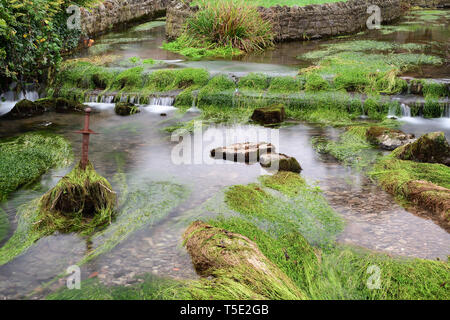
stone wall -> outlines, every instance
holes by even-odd
[[[137,20],[156,17],[164,15],[164,14],[169,6],[174,6],[177,1],[171,0],[106,0],[92,8],[89,9],[81,8],[81,25],[84,32],[88,35],[94,35],[102,33],[128,22],[138,21]]]
[[[340,2],[318,5],[310,5],[302,7],[275,6],[269,8],[257,7],[263,18],[272,22],[276,41],[284,41],[304,39],[312,39],[354,33],[366,29],[366,22],[370,14],[366,13],[369,5],[378,5],[381,9],[382,23],[390,22],[398,18],[402,15],[401,0],[351,0],[344,2]],[[199,8],[191,8],[186,5],[179,4],[173,7],[167,9],[167,17],[166,32],[169,39],[173,39],[180,35],[187,17],[191,16]]]

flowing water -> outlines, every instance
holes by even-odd
[[[111,97],[92,96],[87,102],[95,111],[91,118],[91,128],[101,134],[92,136],[89,156],[98,172],[106,177],[117,191],[120,187],[114,177],[119,170],[125,172],[129,185],[139,188],[147,181],[171,181],[187,186],[191,192],[187,199],[170,212],[166,218],[151,227],[143,227],[111,250],[90,261],[82,267],[82,279],[94,274],[104,283],[125,285],[135,282],[137,275],[148,273],[184,279],[197,278],[190,261],[190,257],[182,246],[181,236],[194,209],[228,186],[256,182],[259,176],[265,173],[258,164],[249,165],[209,159],[209,150],[219,145],[211,145],[210,137],[216,135],[225,137],[231,132],[241,139],[251,132],[255,142],[262,141],[273,142],[279,151],[295,157],[303,168],[302,174],[311,184],[320,186],[331,206],[346,219],[346,228],[337,241],[397,255],[445,260],[450,253],[450,235],[430,220],[418,217],[399,206],[392,197],[357,170],[341,165],[334,160],[320,155],[312,148],[311,139],[318,136],[335,139],[341,130],[299,123],[280,129],[270,129],[254,126],[219,126],[207,129],[202,135],[190,138],[193,153],[190,164],[174,164],[173,151],[178,142],[172,142],[169,135],[160,129],[180,121],[171,97],[156,97],[136,115],[125,117],[115,115]],[[103,36],[97,43],[118,38],[136,39],[138,35],[141,40],[114,41],[105,52],[109,54],[119,54],[125,59],[136,56],[164,61],[159,67],[181,68],[188,66],[204,67],[213,72],[241,73],[254,71],[288,75],[295,74],[300,66],[307,66],[307,62],[295,58],[300,54],[317,48],[321,44],[340,40],[295,42],[278,45],[276,49],[260,55],[246,56],[237,61],[226,60],[187,62],[177,55],[159,49],[164,37],[164,27],[157,27],[145,33],[145,38],[133,31]],[[25,298],[36,289],[32,297],[41,297],[65,283],[54,282],[49,288],[43,289],[42,285],[53,279],[70,265],[80,260],[94,245],[84,238],[71,234],[67,235],[57,234],[40,240],[22,255],[0,268],[0,298]],[[79,156],[81,149],[81,136],[73,132],[82,127],[83,115],[47,113],[30,119],[14,120],[0,120],[0,138],[12,136],[23,132],[46,129],[63,135],[72,143],[75,155]],[[8,201],[1,204],[12,225],[10,237],[17,224],[16,212],[20,205],[40,196],[54,185],[71,168],[65,168],[48,172],[34,186],[13,193]],[[377,31],[351,37],[401,42],[420,42],[431,41],[448,46],[448,27],[438,26],[434,28],[423,28],[413,31],[381,34]],[[406,105],[403,105],[402,129],[419,135],[426,132],[441,130],[450,135],[450,118],[431,119],[411,118]],[[450,75],[447,62],[443,67],[427,69],[427,76],[438,78]],[[0,104],[0,115],[8,112],[18,98],[7,94]],[[193,119],[199,111],[194,104],[181,120]],[[26,97],[36,99],[36,93]],[[424,69],[415,71],[419,75]]]

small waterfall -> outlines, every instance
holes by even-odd
[[[112,95],[107,96],[103,95],[104,96],[101,96],[100,102],[102,103],[106,103],[108,104],[113,103],[115,97]]]
[[[174,102],[175,99],[172,97],[153,97],[152,99],[151,97],[150,105],[153,106],[173,106]]]
[[[196,99],[194,96],[194,99],[193,99],[191,108],[188,109],[187,112],[193,112],[191,113],[200,112],[202,111],[196,107]]]
[[[400,106],[401,112],[401,116],[404,117],[411,117],[411,108],[407,105],[402,103]]]
[[[148,106],[144,108],[144,110],[153,113],[165,113],[170,111],[177,110],[176,109],[173,105],[175,101],[174,97],[152,97]]]
[[[238,102],[238,98],[240,93],[238,88],[236,88],[232,98],[232,106],[235,107],[237,102]]]
[[[387,117],[391,119],[394,118],[394,119],[397,118],[397,113],[396,115],[397,107],[395,106],[390,106],[389,108],[388,115]]]
[[[450,118],[450,105],[446,105],[444,108],[444,110],[443,117],[446,118]]]
[[[20,92],[18,95],[16,92],[12,91],[5,92],[1,94],[0,95],[0,116],[5,114],[12,110],[12,109],[18,101],[25,99],[32,101],[35,101],[39,99],[39,95],[37,91],[33,90],[29,90],[31,91]]]

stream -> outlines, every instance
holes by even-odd
[[[177,143],[170,140],[170,135],[162,131],[165,126],[194,118],[197,114],[189,111],[180,119],[174,107],[166,101],[143,107],[141,113],[128,117],[119,117],[114,112],[114,105],[109,103],[88,103],[94,110],[91,119],[91,128],[100,134],[91,137],[89,157],[98,172],[109,180],[116,191],[119,187],[113,176],[119,171],[125,172],[129,185],[137,188],[147,181],[170,181],[186,186],[190,191],[189,196],[166,217],[154,225],[141,228],[110,251],[101,255],[82,266],[82,279],[94,275],[107,285],[128,285],[136,282],[136,276],[148,273],[180,279],[197,279],[188,254],[182,246],[182,235],[187,225],[191,211],[230,185],[253,183],[265,172],[258,164],[249,165],[209,159],[209,150],[217,146],[210,146],[209,138],[213,135],[225,137],[231,134],[238,140],[247,137],[253,137],[254,142],[273,142],[279,152],[294,156],[303,168],[302,175],[310,184],[320,186],[330,205],[347,220],[344,232],[339,235],[338,242],[359,246],[397,256],[446,259],[450,253],[450,235],[432,221],[417,216],[398,205],[393,198],[359,171],[342,165],[333,159],[318,154],[312,147],[311,139],[317,136],[335,140],[341,130],[300,123],[278,129],[269,129],[252,125],[218,126],[205,129],[201,136],[191,136],[193,155],[189,164],[174,164],[172,153]],[[307,62],[295,58],[302,53],[317,49],[319,45],[340,40],[317,40],[309,42],[292,42],[278,45],[276,49],[260,55],[250,55],[236,60],[185,61],[182,57],[159,48],[165,38],[163,25],[145,32],[145,40],[134,41],[142,32],[126,31],[105,35],[96,42],[122,38],[132,40],[109,45],[104,53],[121,55],[125,59],[136,56],[164,61],[158,68],[203,67],[212,73],[225,72],[236,74],[252,72],[262,72],[275,75],[295,75],[300,67],[307,66]],[[46,288],[42,286],[81,259],[90,249],[91,244],[85,239],[73,234],[58,234],[41,239],[21,256],[0,267],[0,298],[41,298],[65,283],[60,280]],[[47,113],[29,119],[13,120],[0,120],[0,139],[29,131],[47,130],[62,135],[71,141],[76,159],[81,153],[81,136],[73,131],[81,129],[84,115]],[[345,39],[373,39],[398,42],[433,42],[435,46],[449,48],[449,28],[446,24],[434,27],[383,34],[377,31],[352,36]],[[13,192],[8,201],[0,204],[7,214],[11,224],[10,237],[17,225],[16,211],[19,206],[40,196],[55,185],[71,168],[50,170],[32,187]],[[406,117],[400,118],[402,130],[418,135],[433,131],[443,131],[450,138],[450,118],[429,119]],[[434,78],[450,77],[449,60],[438,68],[420,69],[407,75]],[[18,98],[5,95],[0,105],[0,115],[8,112]],[[37,93],[28,92],[27,99],[37,100]],[[80,57],[92,54],[92,50],[85,50]],[[444,56],[448,51],[440,49]]]

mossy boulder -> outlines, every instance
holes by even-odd
[[[82,170],[80,162],[71,172],[60,180],[55,187],[46,193],[41,199],[40,205],[41,211],[59,214],[68,218],[74,218],[81,215],[83,217],[92,218],[104,212],[109,212],[113,211],[116,205],[116,194],[107,180],[95,171],[91,163],[88,163],[85,170]]]
[[[60,113],[72,113],[83,112],[86,106],[76,101],[70,100],[63,98],[43,98],[35,101],[23,100],[19,101],[14,107],[6,116],[6,117],[14,119],[26,118],[35,116],[43,114],[44,112],[53,111]]]
[[[262,167],[269,168],[274,170],[285,171],[290,171],[295,173],[299,173],[302,169],[300,165],[297,160],[293,157],[288,156],[284,154],[272,153],[261,155],[260,159],[260,163]]]
[[[401,146],[415,141],[415,136],[412,134],[407,134],[399,130],[378,126],[372,126],[366,131],[366,136],[369,142],[378,146],[383,149],[389,150],[393,150]]]
[[[117,115],[126,116],[132,115],[140,112],[140,110],[138,107],[131,103],[125,102],[117,102],[115,106],[115,112]]]
[[[280,123],[284,121],[286,117],[285,110],[283,105],[273,105],[268,107],[260,108],[255,109],[251,117],[252,120],[261,124],[276,124]]]
[[[49,105],[49,104],[53,104],[55,112],[60,113],[79,113],[84,112],[86,106],[76,101],[63,98],[57,98],[55,99],[49,99],[49,101],[42,101],[42,103]]]
[[[213,277],[219,286],[224,283],[231,290],[236,286],[255,299],[267,299],[269,295],[281,299],[306,299],[306,295],[299,290],[288,276],[284,273],[261,252],[256,244],[245,236],[212,226],[200,221],[192,222],[184,234],[185,246],[191,256],[193,264],[198,274],[204,277]]]
[[[29,100],[25,99],[20,101],[19,101],[13,108],[5,117],[12,119],[18,119],[31,117],[42,114],[46,111],[45,107],[41,106],[41,105]]]
[[[448,141],[447,141],[443,132],[434,132],[432,133],[428,133],[422,136],[415,142],[407,144],[398,148],[393,151],[393,155],[398,158],[404,160],[409,160],[418,162],[433,163],[439,163],[450,167],[450,147]]]

